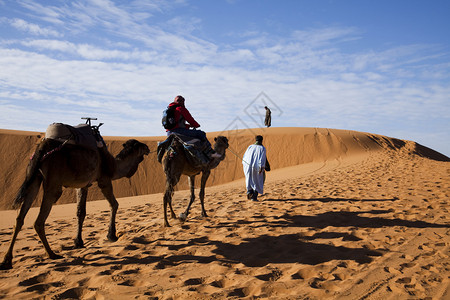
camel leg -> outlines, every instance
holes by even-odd
[[[35,222],[34,227],[48,255],[52,259],[57,259],[62,258],[62,256],[55,254],[51,249],[47,240],[45,232],[45,222],[51,211],[53,204],[58,200],[62,193],[62,189],[60,187],[52,192],[44,191],[44,195],[38,216]]]
[[[16,239],[19,233],[23,226],[25,217],[30,208],[32,204],[32,201],[27,201],[25,202],[24,202],[16,219],[16,223],[11,241],[10,240],[10,245],[4,257],[3,261],[0,265],[0,270],[12,269],[12,266],[13,250]]]
[[[180,218],[184,221],[186,220],[190,210],[191,206],[193,203],[195,199],[195,175],[193,176],[189,176],[188,178],[190,189],[191,194],[190,197],[190,201],[184,213],[180,215]]]
[[[110,180],[101,183],[99,180],[99,186],[103,194],[106,198],[109,203],[111,208],[110,221],[108,233],[107,237],[109,241],[114,242],[118,240],[116,233],[116,228],[115,221],[118,208],[119,205],[113,193],[113,189],[112,184]]]
[[[82,229],[86,214],[86,201],[87,197],[88,189],[86,186],[85,188],[81,188],[76,190],[77,194],[77,212],[78,224],[77,235],[74,241],[75,245],[75,248],[82,248],[84,247],[84,243],[82,237]]]
[[[177,178],[175,178],[172,182],[168,183],[169,187],[168,191],[166,188],[166,192],[169,191],[169,197],[166,199],[168,200],[167,203],[169,207],[171,213],[171,217],[172,219],[176,219],[176,216],[172,206],[172,201],[174,193],[174,188],[177,183],[178,183],[179,179],[179,177]]]
[[[164,218],[164,227],[170,227],[167,218],[167,207],[168,205],[171,212],[171,218],[176,218],[176,216],[172,206],[172,200],[174,192],[174,188],[179,181],[182,174],[182,168],[179,168],[179,162],[176,162],[172,159],[168,159],[166,158],[163,163],[164,165],[164,170],[166,177],[166,187],[163,200]],[[177,168],[173,168],[176,164]]]
[[[209,169],[208,171],[204,171],[202,174],[201,182],[201,186],[199,196],[201,203],[202,213],[202,217],[207,217],[207,214],[204,205],[205,187],[210,174],[210,173]]]
[[[173,211],[172,201],[174,193],[174,190],[172,186],[170,198],[168,202],[168,205],[171,213],[171,217],[172,219],[176,219],[176,216],[174,210]]]
[[[164,226],[166,227],[170,227],[170,226],[167,220],[167,207],[168,205],[171,212],[171,217],[176,219],[176,216],[172,206],[172,200],[174,192],[174,188],[179,181],[179,180],[181,176],[181,172],[178,172],[174,174],[170,174],[167,170],[170,168],[166,168],[166,188],[163,200],[164,216]]]
[[[0,265],[0,270],[10,269],[12,268],[13,248],[18,234],[23,226],[25,217],[29,210],[31,206],[39,191],[42,180],[38,175],[33,181],[27,190],[25,195],[23,195],[24,198],[19,214],[16,219],[16,223],[9,247],[4,257],[3,261]]]
[[[167,207],[169,204],[170,211],[171,209],[171,214],[172,218],[175,218],[176,217],[172,207],[172,203],[171,202],[173,194],[173,187],[172,185],[168,180],[166,184],[166,189],[163,200],[164,216],[164,226],[166,227],[170,227],[170,225],[167,218]]]

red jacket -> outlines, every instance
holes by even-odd
[[[191,115],[189,111],[186,109],[184,105],[179,105],[181,104],[173,102],[169,104],[169,107],[176,106],[175,110],[175,114],[176,126],[170,130],[172,130],[176,128],[191,128],[189,127],[197,128],[201,125],[197,123]]]

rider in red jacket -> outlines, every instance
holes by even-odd
[[[176,126],[170,130],[168,129],[165,131],[173,131],[178,128],[187,128],[185,129],[193,128],[197,128],[201,125],[197,123],[185,106],[185,99],[181,96],[177,96],[172,103],[169,104],[169,107],[176,107],[175,110],[175,114]],[[191,136],[190,135],[189,132],[187,135]]]
[[[200,124],[191,116],[190,112],[186,109],[185,104],[185,99],[180,95],[175,97],[173,102],[169,104],[169,108],[175,106],[175,118],[176,124],[174,128],[166,130],[167,136],[174,134],[179,134],[196,138],[201,140],[205,142],[207,151],[208,153],[206,155],[211,158],[220,158],[221,156],[214,151],[211,147],[211,145],[206,137],[206,133],[201,130],[194,130],[200,127]],[[166,149],[171,143],[171,139],[169,138],[165,141],[158,143],[158,153],[157,158],[160,163]]]

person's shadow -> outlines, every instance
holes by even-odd
[[[380,250],[373,250],[362,248],[351,248],[311,242],[303,240],[301,236],[297,234],[288,234],[279,236],[262,235],[254,238],[247,238],[241,243],[237,245],[214,241],[216,248],[213,252],[232,262],[239,262],[250,267],[261,267],[271,263],[297,263],[313,265],[334,260],[353,260],[359,263],[367,263],[371,262],[373,256],[381,256],[384,252]]]

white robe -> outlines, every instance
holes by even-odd
[[[243,168],[246,179],[246,183],[247,191],[252,190],[256,191],[260,194],[263,194],[264,176],[264,171],[266,160],[266,150],[264,146],[260,145],[253,144],[248,147],[243,157]],[[261,174],[259,170],[263,170]]]

